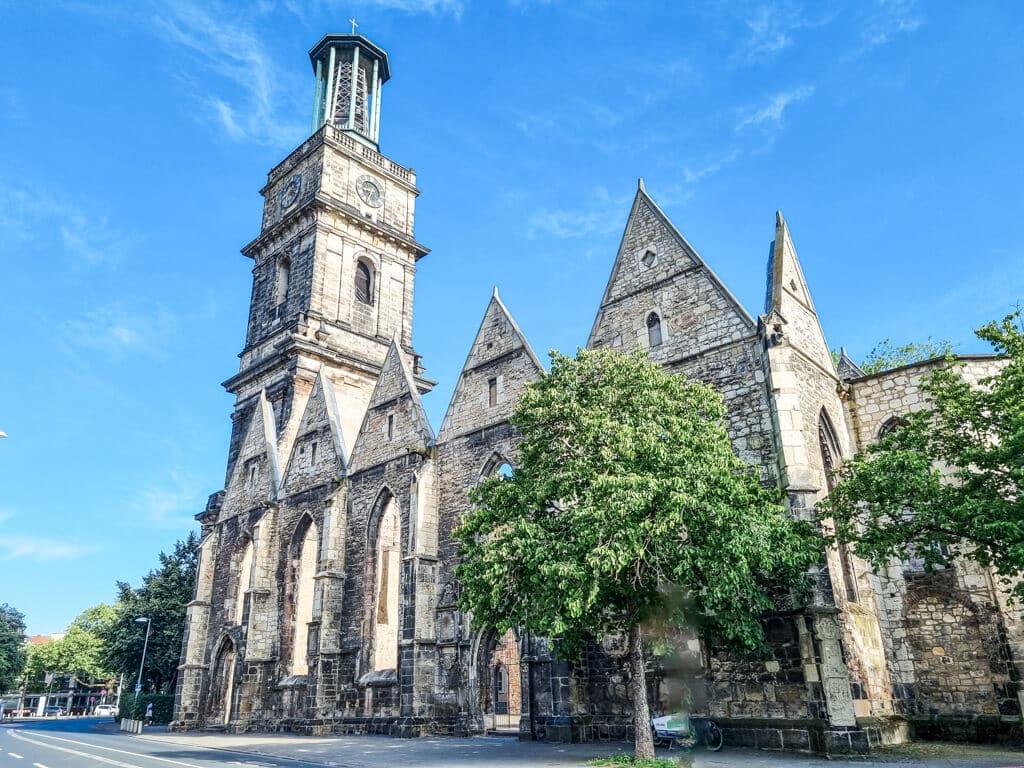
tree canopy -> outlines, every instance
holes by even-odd
[[[860,364],[860,368],[867,374],[871,374],[922,361],[946,356],[952,352],[952,342],[945,340],[934,340],[930,336],[925,342],[912,342],[901,345],[895,345],[888,339],[883,340],[872,349],[865,360]]]
[[[110,623],[104,623],[98,631],[104,642],[103,662],[111,669],[135,674],[141,664],[147,624],[137,618],[149,618],[152,623],[143,672],[143,688],[156,692],[172,692],[179,662],[186,615],[186,605],[193,599],[198,560],[199,541],[194,532],[184,540],[177,542],[172,553],[159,553],[160,567],[151,571],[145,576],[141,587],[133,588],[128,582],[117,582],[118,597],[114,607],[115,615]]]
[[[72,675],[81,682],[106,681],[112,680],[114,676],[103,664],[104,648],[101,631],[114,618],[114,610],[112,606],[101,604],[85,611],[76,618],[62,638],[29,647],[25,668],[29,683],[39,686],[48,672]]]
[[[764,489],[756,472],[736,457],[727,432],[722,397],[708,385],[668,373],[641,354],[579,350],[576,359],[552,352],[551,372],[526,389],[511,420],[522,436],[513,475],[488,478],[470,493],[475,506],[454,534],[460,549],[461,605],[472,612],[474,624],[504,631],[512,626],[556,640],[560,653],[571,656],[592,636],[628,635],[638,757],[652,756],[640,626],[664,616],[666,592],[682,593],[688,598],[672,604],[675,622],[710,629],[717,638],[748,649],[763,641],[759,615],[773,606],[772,589],[796,584],[821,552],[809,525],[788,518],[776,492]]]
[[[956,556],[971,558],[984,566],[992,566],[1005,585],[1013,585],[1018,598],[1024,593],[1024,504],[1024,328],[1019,311],[976,330],[976,335],[990,344],[1006,363],[997,373],[972,383],[963,376],[962,365],[952,360],[939,368],[922,384],[930,405],[905,416],[897,428],[846,463],[838,472],[838,485],[820,507],[836,521],[836,538],[853,543],[856,552],[881,568],[893,559],[923,558],[929,568]]]
[[[24,615],[19,611],[5,603],[0,606],[0,694],[15,689],[22,672],[25,660],[24,644],[25,640],[25,628]]]

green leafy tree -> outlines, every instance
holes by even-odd
[[[5,603],[0,606],[0,694],[14,689],[20,679],[25,662],[25,653],[24,648],[26,627],[23,614],[14,608]]]
[[[80,683],[109,682],[113,676],[103,663],[104,653],[104,643],[101,631],[113,620],[115,613],[112,606],[101,604],[85,611],[76,618],[62,638],[29,647],[27,654],[26,669],[28,682],[37,689],[48,672],[74,676]]]
[[[113,605],[102,603],[87,609],[76,617],[71,626],[88,632],[101,633],[117,618],[117,612]]]
[[[871,374],[922,361],[946,356],[952,352],[952,342],[945,340],[934,340],[930,337],[924,342],[913,342],[896,346],[889,339],[885,339],[874,347],[859,367],[866,373]]]
[[[172,553],[159,553],[160,567],[151,571],[144,577],[142,587],[134,588],[127,582],[118,582],[118,598],[114,606],[115,618],[98,630],[104,642],[104,663],[112,670],[127,673],[133,680],[141,664],[147,624],[136,619],[146,617],[152,622],[143,672],[143,689],[158,692],[173,692],[179,663],[186,615],[186,606],[193,598],[198,561],[199,541],[195,533],[190,533],[185,540],[177,542]]]
[[[629,638],[628,659],[638,758],[652,756],[642,627],[665,617],[668,592],[687,596],[670,604],[673,623],[709,629],[716,638],[744,648],[755,648],[763,639],[759,615],[773,606],[772,588],[796,584],[821,552],[808,525],[789,519],[774,492],[763,489],[755,472],[735,455],[724,423],[725,407],[719,394],[705,384],[669,374],[642,355],[580,350],[575,359],[552,352],[551,373],[526,389],[511,420],[523,435],[513,476],[487,478],[471,494],[475,506],[455,533],[462,559],[457,571],[463,608],[471,611],[475,625],[505,631],[512,626],[556,640],[556,651],[568,658],[579,652],[590,637],[616,635]]]
[[[963,377],[960,364],[951,361],[936,370],[923,385],[930,407],[908,414],[898,428],[845,464],[838,473],[838,485],[820,507],[836,521],[835,537],[854,544],[855,551],[880,568],[895,558],[921,557],[929,568],[958,555],[992,567],[1005,585],[1013,585],[1018,598],[1024,593],[1024,509],[1024,326],[1019,312],[976,330],[976,336],[990,343],[1006,362],[999,372],[972,384]]]

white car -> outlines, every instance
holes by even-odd
[[[652,734],[655,742],[672,747],[692,748],[701,742],[708,750],[716,752],[721,749],[724,741],[722,730],[713,720],[701,717],[691,719],[688,713],[677,713],[651,718]]]
[[[692,737],[692,729],[688,714],[682,713],[672,713],[672,714],[651,718],[651,725],[655,741],[669,744]]]
[[[117,707],[112,704],[98,704],[93,711],[94,716],[105,717],[114,717],[117,713]]]

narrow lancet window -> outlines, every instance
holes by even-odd
[[[276,305],[282,305],[287,301],[290,277],[290,260],[287,258],[280,258],[277,263],[276,286]]]
[[[657,313],[651,312],[648,316],[646,322],[648,333],[649,346],[652,348],[662,345],[662,330],[661,321]]]
[[[314,579],[317,563],[317,546],[318,538],[316,524],[307,520],[305,530],[300,530],[293,541],[293,572],[292,595],[293,600],[291,673],[297,675],[308,674],[308,665],[309,625],[313,618]]]
[[[393,499],[389,499],[382,514],[376,545],[376,603],[373,615],[373,670],[397,669],[400,568],[400,524],[397,506]]]
[[[489,378],[487,383],[488,385],[488,406],[493,408],[497,403],[497,378]]]
[[[363,261],[358,261],[356,266],[355,289],[356,299],[363,304],[372,305],[372,274],[370,269]]]
[[[245,546],[239,566],[235,605],[234,624],[242,624],[244,615],[245,596],[250,584],[253,562],[253,547],[251,539]]]
[[[830,419],[823,408],[819,417],[819,445],[827,489],[830,494],[836,484],[835,474],[838,470],[841,462],[841,454],[835,432]],[[845,592],[847,600],[851,602],[857,602],[859,598],[856,580],[855,566],[848,545],[841,541],[837,546]]]

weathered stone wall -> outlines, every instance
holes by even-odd
[[[883,630],[881,640],[894,691],[896,713],[909,717],[920,731],[940,735],[998,737],[1013,729],[1012,723],[999,725],[999,718],[1015,718],[1021,713],[1021,676],[1024,671],[1024,632],[1020,607],[1009,604],[1008,591],[986,570],[971,560],[956,560],[951,568],[925,573],[922,560],[895,562],[871,576]],[[908,413],[927,406],[927,397],[920,385],[944,361],[932,360],[849,381],[849,417],[859,450],[863,450]],[[965,379],[977,383],[981,378],[995,374],[1004,363],[991,357],[967,357],[960,368]]]

